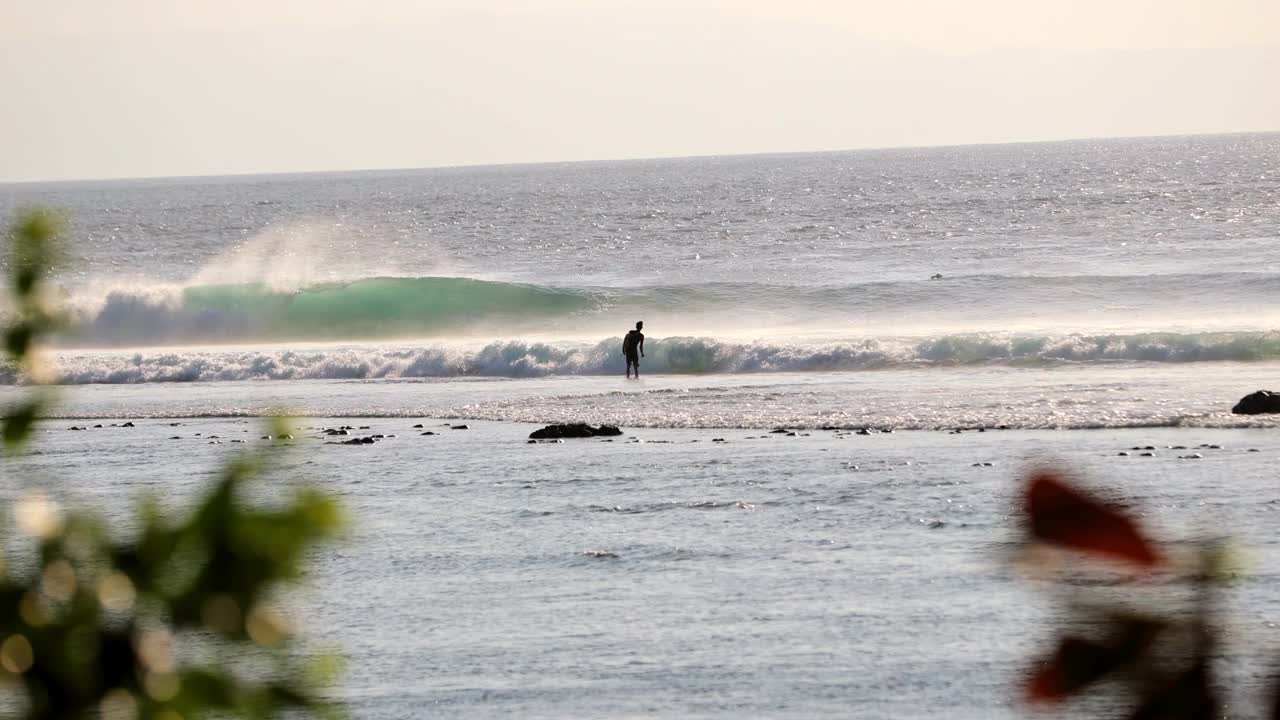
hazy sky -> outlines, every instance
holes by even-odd
[[[647,0],[226,0],[204,3],[165,0],[0,0],[0,181],[343,169],[831,149],[1086,137],[1280,129],[1280,43],[1280,0]]]

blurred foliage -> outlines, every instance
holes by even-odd
[[[1088,491],[1059,471],[1038,471],[1027,477],[1022,512],[1026,532],[1024,568],[1055,591],[1066,608],[1068,622],[1026,677],[1025,698],[1036,706],[1049,706],[1083,698],[1106,715],[1149,720],[1215,720],[1228,714],[1216,669],[1223,663],[1224,632],[1217,620],[1218,596],[1237,574],[1221,541],[1208,541],[1193,547],[1162,547],[1153,541],[1129,508]],[[1280,720],[1280,685],[1273,684],[1264,705],[1265,716]]]
[[[45,282],[48,276],[59,264],[61,257],[58,236],[63,224],[61,218],[49,211],[34,209],[20,213],[9,233],[8,241],[12,252],[9,265],[14,304],[8,315],[8,325],[4,333],[4,344],[9,364],[13,368],[15,377],[20,373],[38,382],[43,378],[39,347],[39,339],[62,326],[62,319],[47,300]],[[11,452],[20,448],[27,437],[35,420],[50,401],[47,392],[35,391],[26,401],[6,411],[2,434],[5,449]]]
[[[31,719],[87,718],[180,720],[207,717],[269,718],[300,711],[325,718],[339,715],[338,708],[323,697],[323,687],[333,674],[334,659],[323,656],[306,664],[300,659],[286,610],[277,604],[279,589],[302,575],[303,561],[319,541],[333,536],[341,527],[338,505],[322,493],[301,488],[289,501],[270,508],[255,508],[244,502],[245,487],[282,451],[278,448],[241,456],[229,463],[208,493],[185,518],[173,520],[154,502],[141,503],[132,541],[113,539],[102,519],[89,512],[65,512],[42,491],[27,489],[12,503],[13,519],[34,547],[30,559],[0,557],[0,713]],[[38,209],[21,214],[11,232],[11,287],[16,297],[4,343],[11,360],[34,385],[41,382],[39,342],[59,325],[59,315],[43,300],[44,281],[58,259],[58,218]],[[6,409],[3,425],[4,446],[11,452],[22,450],[49,399],[44,387],[34,387],[26,400]],[[277,418],[273,437],[289,432]]]

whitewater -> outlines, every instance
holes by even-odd
[[[246,383],[257,403],[323,411],[307,394],[329,395],[349,381],[446,381],[455,394],[470,381],[609,378],[622,375],[621,334],[638,320],[646,322],[645,384],[663,376],[714,395],[740,376],[768,376],[777,398],[806,393],[815,375],[872,374],[877,385],[898,387],[898,374],[928,371],[923,382],[946,387],[1020,371],[1029,384],[1071,373],[1105,380],[1119,368],[1142,368],[1125,382],[1155,406],[1181,401],[1193,390],[1158,384],[1192,366],[1197,385],[1221,377],[1223,397],[1202,397],[1179,421],[1197,424],[1271,376],[1280,353],[1280,134],[1254,134],[834,153],[224,178],[193,178],[0,186],[0,215],[32,204],[60,208],[70,220],[68,263],[55,280],[71,324],[52,344],[60,385],[184,384],[167,415],[218,383]],[[782,420],[817,425],[821,416],[773,411],[767,402],[744,414],[726,401],[700,415],[651,413],[627,419],[650,425],[760,425]],[[503,412],[474,410],[476,417],[535,421],[563,417],[558,400],[546,399]],[[1084,406],[1064,424],[1071,427],[1153,421]],[[960,423],[990,415],[961,401],[951,414],[922,425]],[[410,410],[351,401],[344,411],[367,415]],[[1027,428],[1062,424],[1054,415],[1005,418]],[[426,410],[465,416],[447,397]],[[28,380],[6,367],[0,382],[19,386]],[[609,392],[644,394],[646,386],[619,384]],[[585,400],[575,412],[597,415]]]

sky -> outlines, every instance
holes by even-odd
[[[212,4],[166,0],[0,0],[0,181],[313,171],[820,150],[1123,136],[1280,130],[1280,39],[1280,2],[1269,0],[643,0],[224,0]]]

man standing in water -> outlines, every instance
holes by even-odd
[[[644,336],[642,332],[643,322],[636,322],[636,328],[628,332],[624,338],[622,348],[626,363],[627,378],[631,378],[631,370],[634,365],[636,379],[639,379],[639,358],[644,356],[643,348]]]

